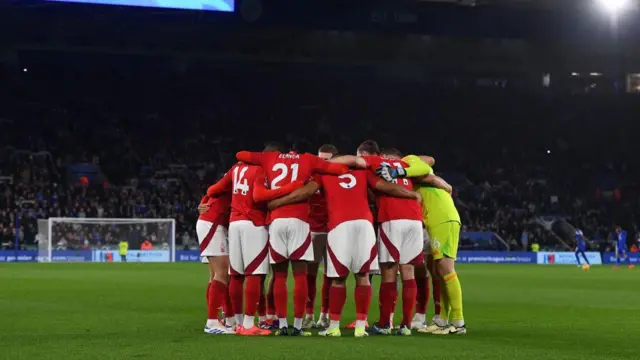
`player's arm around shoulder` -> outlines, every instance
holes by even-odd
[[[330,162],[342,164],[352,168],[363,169],[368,169],[368,163],[363,157],[351,155],[340,155],[335,157],[328,160]]]
[[[210,186],[207,190],[206,196],[210,197],[214,197],[232,191],[232,178],[231,174],[233,169],[233,166],[223,177],[223,178],[216,183]]]
[[[324,160],[314,155],[310,154],[305,154],[311,162],[314,173],[320,173],[334,175],[342,175],[348,172],[349,170],[348,166],[342,163],[329,161]]]
[[[257,152],[241,151],[236,154],[236,156],[237,160],[248,164],[259,165],[261,164],[262,156],[263,158],[263,153]]]
[[[263,202],[270,201],[286,195],[291,193],[291,192],[304,186],[304,182],[300,181],[296,181],[283,186],[276,189],[271,189],[267,188],[266,183],[266,177],[263,171],[259,170],[256,175],[253,185],[253,200],[258,203]]]
[[[420,195],[416,192],[394,183],[385,181],[385,180],[379,178],[371,173],[367,173],[367,179],[369,187],[378,191],[394,197],[410,199],[421,201]]]
[[[316,191],[320,189],[320,185],[319,180],[310,180],[306,185],[294,191],[289,194],[275,200],[269,201],[268,205],[268,209],[271,210],[290,204],[298,203],[300,202],[307,201]]]
[[[401,160],[408,164],[408,167],[404,169],[405,173],[405,177],[422,177],[428,175],[433,174],[433,169],[431,164],[430,166],[430,162],[435,163],[434,159],[430,157],[424,156],[425,158],[414,155],[408,155]]]
[[[426,176],[419,180],[420,183],[426,184],[445,191],[451,195],[453,191],[453,189],[451,185],[446,181],[437,175],[432,174]]]

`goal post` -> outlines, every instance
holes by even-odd
[[[40,262],[175,262],[175,243],[176,223],[174,219],[120,218],[50,218],[38,221],[38,232],[36,239],[38,246],[38,258]]]

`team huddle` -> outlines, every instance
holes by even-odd
[[[268,144],[263,152],[238,152],[236,162],[219,182],[209,187],[199,207],[200,216],[196,225],[202,257],[208,259],[211,276],[207,292],[208,319],[204,331],[210,334],[232,334],[250,336],[270,335],[273,329],[276,336],[310,336],[309,328],[320,328],[320,336],[341,336],[340,321],[347,296],[346,279],[353,273],[356,285],[354,292],[356,321],[350,325],[356,337],[380,334],[411,335],[411,330],[439,335],[466,334],[466,328],[463,316],[461,286],[454,268],[460,229],[460,218],[451,197],[451,185],[433,173],[434,158],[412,155],[404,157],[395,149],[381,151],[376,142],[369,140],[358,146],[357,155],[339,155],[334,145],[322,145],[316,155],[286,152],[276,144]],[[367,322],[372,295],[371,278],[374,273],[381,276],[378,321],[369,326]],[[324,272],[321,297],[322,308],[317,324],[314,317],[318,269],[322,261]],[[291,327],[287,321],[289,267],[294,277],[293,302],[294,321]],[[392,322],[398,296],[399,276],[402,288],[402,322],[395,330]],[[427,323],[426,312],[432,286],[436,313]],[[219,319],[219,308],[225,313],[223,319]],[[272,275],[267,286],[266,279],[270,271]]]

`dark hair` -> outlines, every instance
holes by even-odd
[[[277,142],[267,142],[266,144],[265,142],[265,147],[263,151],[266,152],[275,152],[273,151],[282,152],[284,148],[281,143]]]
[[[384,149],[382,150],[382,154],[386,155],[395,156],[401,158],[403,157],[403,155],[398,149],[394,148],[390,148],[388,149]]]
[[[318,152],[321,152],[330,153],[335,156],[337,153],[338,155],[338,151],[337,147],[331,144],[323,144],[318,150]]]
[[[377,155],[380,154],[380,149],[377,143],[373,140],[366,140],[360,144],[358,148],[358,152],[366,152],[373,155]]]

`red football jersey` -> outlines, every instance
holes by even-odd
[[[237,154],[238,160],[248,163],[260,165],[264,171],[269,189],[276,189],[296,181],[308,181],[313,173],[329,173],[338,175],[343,174],[349,170],[346,166],[325,161],[314,155],[306,153],[304,154],[272,152],[243,152]],[[308,222],[309,216],[309,201],[286,205],[271,211],[270,216],[270,220],[281,218],[296,218]]]
[[[224,176],[222,180],[219,182],[222,187],[228,189],[232,194],[230,222],[245,220],[251,221],[256,226],[264,226],[266,222],[266,208],[263,203],[259,203],[254,200],[253,193],[256,187],[256,182],[264,182],[264,175],[262,169],[258,166],[239,163],[233,166]]]
[[[228,227],[230,215],[231,196],[230,194],[226,194],[218,197],[210,197],[206,196],[201,200],[201,204],[206,203],[210,205],[210,209],[206,212],[200,215],[198,219],[201,220],[210,222],[218,225],[222,225]]]
[[[339,176],[333,176],[329,175],[319,176],[317,180],[324,192],[327,206],[331,210],[328,215],[328,229],[331,230],[340,224],[347,221],[363,219],[373,222],[373,218],[369,207],[368,196],[368,187],[375,188],[375,185],[380,179],[366,170],[354,170]]]
[[[405,199],[395,197],[378,192],[376,192],[376,196],[377,220],[379,224],[388,221],[402,219],[422,221],[422,212],[421,205],[413,199]],[[409,165],[401,160],[389,158],[383,155],[378,156],[363,156],[371,170],[370,173],[375,175],[375,170],[384,164],[394,167],[408,167]],[[393,180],[395,183],[408,189],[413,190],[413,185],[410,178]]]

